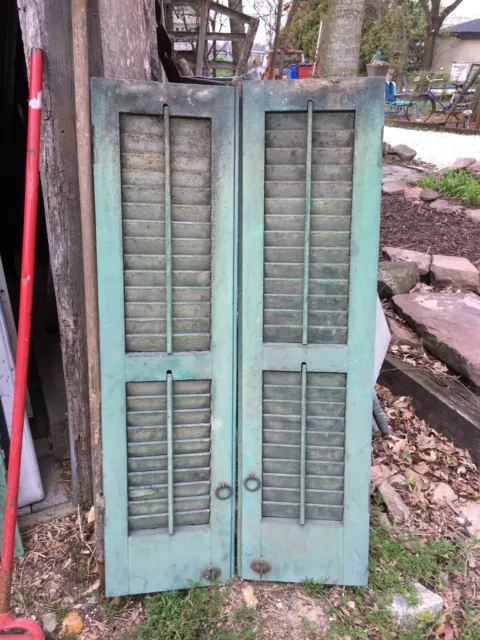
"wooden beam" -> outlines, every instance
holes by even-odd
[[[83,287],[82,252],[79,201],[72,63],[71,22],[70,2],[62,0],[38,1],[17,0],[25,54],[28,62],[32,47],[41,47],[45,54],[44,86],[43,95],[44,113],[42,125],[41,160],[41,178],[53,281],[56,296],[66,390],[71,446],[74,497],[84,508],[92,504],[92,483],[85,318]]]
[[[435,429],[450,438],[457,447],[468,449],[475,463],[480,465],[480,396],[475,394],[458,381],[448,376],[438,376],[425,369],[413,367],[388,354],[385,359],[378,382],[388,388],[397,395],[410,396],[418,416],[428,422]]]
[[[256,19],[246,14],[230,9],[226,6],[210,0],[209,5],[210,10],[217,12],[230,18],[241,20],[247,24]]]
[[[216,32],[207,32],[205,35],[205,41],[245,41],[247,35],[243,34],[240,34]],[[188,41],[197,40],[198,36],[198,31],[173,31],[175,32],[169,32],[169,37],[176,41]]]
[[[209,62],[209,67],[213,69],[223,69],[230,70],[234,71],[236,67],[234,63],[232,62]]]
[[[199,76],[203,75],[203,69],[205,53],[205,42],[208,18],[209,8],[208,9],[209,0],[202,0],[200,9],[199,20],[199,26],[197,46],[197,52],[195,74]]]
[[[250,21],[247,32],[240,57],[237,64],[236,71],[236,76],[241,76],[247,73],[248,69],[248,60],[256,35],[259,24],[259,19],[257,18]]]

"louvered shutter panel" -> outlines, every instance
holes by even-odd
[[[239,539],[239,568],[243,578],[298,582],[306,578],[345,584],[366,584],[368,552],[368,494],[372,408],[376,290],[381,170],[382,84],[374,79],[245,84],[243,100],[243,161],[242,256],[240,415],[241,455],[239,469],[241,516]]]
[[[95,148],[95,182],[101,354],[103,463],[104,467],[106,583],[108,596],[188,587],[190,583],[208,584],[212,579],[227,580],[231,577],[234,506],[233,441],[234,301],[234,89],[226,87],[202,87],[96,80],[92,81]]]

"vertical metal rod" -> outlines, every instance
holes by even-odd
[[[36,245],[37,217],[39,182],[40,138],[42,114],[43,60],[43,50],[33,48],[30,61],[30,80],[27,135],[23,238],[20,289],[20,301],[12,418],[10,441],[10,451],[3,524],[3,535],[0,572],[0,630],[5,630],[12,620],[9,616],[11,589],[14,560],[14,551],[24,424],[30,344]],[[35,637],[43,638],[43,634]],[[42,630],[38,627],[39,635]]]
[[[168,371],[167,376],[167,461],[168,493],[168,531],[171,536],[174,532],[174,516],[173,493],[174,486],[173,477],[173,386],[172,373]]]
[[[310,242],[311,210],[312,162],[313,123],[313,103],[309,100],[308,105],[307,138],[306,163],[306,182],[305,205],[305,226],[304,249],[304,270],[303,293],[303,321],[302,344],[306,345],[308,341],[308,301],[309,279],[309,264]]]
[[[171,354],[173,349],[172,324],[172,235],[171,212],[171,190],[170,167],[170,133],[169,108],[166,104],[163,111],[164,119],[165,158],[165,227],[166,249],[166,335],[167,353]]]
[[[300,456],[301,460],[300,473],[300,524],[305,525],[305,497],[306,489],[305,485],[306,479],[306,438],[307,406],[307,370],[306,363],[303,362],[301,372],[301,442]]]

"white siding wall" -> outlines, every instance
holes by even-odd
[[[471,62],[480,62],[480,38],[476,39],[460,39],[453,37],[444,37],[438,38],[436,46],[433,65],[433,70],[438,71],[442,66],[446,73],[450,74],[452,63]]]

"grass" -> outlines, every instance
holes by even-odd
[[[439,622],[426,616],[415,629],[398,630],[388,610],[394,593],[401,593],[413,604],[415,600],[414,581],[434,590],[445,585],[445,575],[466,571],[469,556],[477,552],[476,541],[459,539],[449,541],[429,539],[425,541],[409,533],[399,533],[379,522],[378,516],[380,509],[377,505],[372,520],[370,548],[369,586],[364,588],[347,588],[342,590],[307,579],[300,588],[309,596],[327,604],[331,621],[326,629],[319,630],[307,620],[303,621],[305,637],[311,640],[341,640],[348,638],[355,640],[432,640],[437,637],[434,630]],[[231,587],[215,584],[208,588],[193,587],[189,590],[159,593],[146,599],[146,622],[122,637],[122,640],[235,640],[258,640],[263,637],[261,615],[258,611],[246,608],[243,604],[227,612],[226,605],[232,593]],[[477,640],[480,636],[480,615],[473,603],[464,600],[457,609],[456,623],[462,640]]]
[[[357,640],[425,640],[437,637],[434,631],[438,621],[424,616],[417,628],[401,631],[395,625],[388,610],[394,593],[402,594],[411,604],[415,604],[416,596],[413,584],[418,582],[433,590],[445,585],[446,574],[465,570],[469,553],[473,551],[474,542],[458,539],[451,541],[430,539],[426,541],[406,533],[395,534],[392,528],[381,525],[374,516],[371,530],[370,547],[369,586],[365,588],[347,588],[338,601],[329,596],[335,592],[329,587],[309,581],[303,584],[306,594],[329,602],[330,608],[329,614],[334,620],[322,634],[311,637],[326,640],[338,640],[348,637]],[[472,640],[480,637],[480,618],[476,609],[469,602],[464,602],[461,611],[461,640]]]
[[[417,183],[424,188],[431,188],[440,192],[442,195],[461,198],[465,202],[470,205],[476,205],[480,204],[480,182],[467,170],[463,170],[451,169],[438,176],[430,174],[424,179]]]

